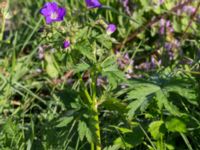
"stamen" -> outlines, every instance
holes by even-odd
[[[57,12],[53,12],[50,17],[52,18],[50,19],[57,19],[58,15]]]

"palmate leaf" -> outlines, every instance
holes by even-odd
[[[194,83],[193,85],[191,84],[185,83],[182,81],[177,82],[172,82],[167,84],[164,88],[164,90],[166,90],[168,92],[172,92],[177,94],[187,99],[188,101],[189,102],[196,105],[198,104],[196,100],[197,96],[196,92],[194,88]]]
[[[181,116],[182,114],[179,110],[177,106],[172,103],[171,99],[169,99],[172,92],[177,94],[182,97],[186,98],[189,102],[193,104],[197,104],[197,96],[195,93],[195,89],[191,88],[191,84],[186,82],[181,82],[178,80],[171,80],[162,85],[158,85],[158,84],[140,81],[133,81],[129,83],[130,88],[128,93],[127,94],[127,100],[131,101],[127,107],[129,109],[128,116],[130,120],[138,109],[145,108],[144,105],[146,105],[150,102],[149,100],[155,99],[158,107],[160,111],[164,108],[171,114],[175,116]]]
[[[129,110],[128,114],[127,114],[129,119],[133,118],[132,117],[139,108],[142,107],[143,104],[147,104],[145,103],[148,102],[149,98],[153,96],[156,92],[160,90],[160,87],[153,84],[145,83],[136,83],[133,89],[129,92],[128,92],[127,96],[127,100],[133,100],[127,107]]]

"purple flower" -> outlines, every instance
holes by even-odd
[[[166,27],[168,31],[172,33],[173,31],[174,33],[174,29],[172,25],[170,20],[167,20],[166,23]]]
[[[108,35],[109,35],[115,32],[117,28],[115,24],[109,24],[107,27],[106,31]]]
[[[183,9],[183,11],[189,14],[189,15],[193,14],[196,10],[196,8],[192,6],[184,6]]]
[[[166,32],[170,32],[170,33],[174,32],[174,29],[172,25],[170,20],[166,20],[162,18],[160,21],[160,28],[159,33],[162,35],[166,34],[164,33]]]
[[[103,5],[98,1],[100,0],[85,0],[86,4],[88,8],[99,8]]]
[[[166,26],[168,29],[171,25],[171,24],[170,20],[167,20],[166,22]]]
[[[63,44],[63,47],[66,48],[70,47],[70,41],[69,40],[65,40]]]
[[[47,4],[46,2],[42,8],[41,7],[40,13],[45,17],[46,21],[47,24],[51,24],[53,22],[63,21],[64,17],[66,14],[66,9],[64,8],[58,7],[57,3],[55,2],[47,2]]]
[[[165,31],[165,19],[162,18],[160,21],[160,29],[159,33],[162,35],[164,35]]]

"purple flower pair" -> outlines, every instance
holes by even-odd
[[[56,2],[47,2],[47,4],[46,2],[42,8],[41,7],[40,13],[45,17],[46,21],[47,24],[51,24],[52,22],[56,22],[63,21],[64,17],[66,14],[66,9],[58,6]],[[100,2],[98,1],[100,0],[85,0],[86,4],[88,8],[100,8],[102,6]]]

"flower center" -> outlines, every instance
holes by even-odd
[[[52,12],[50,18],[53,19],[57,19],[58,15],[57,12],[53,12],[53,14]]]

